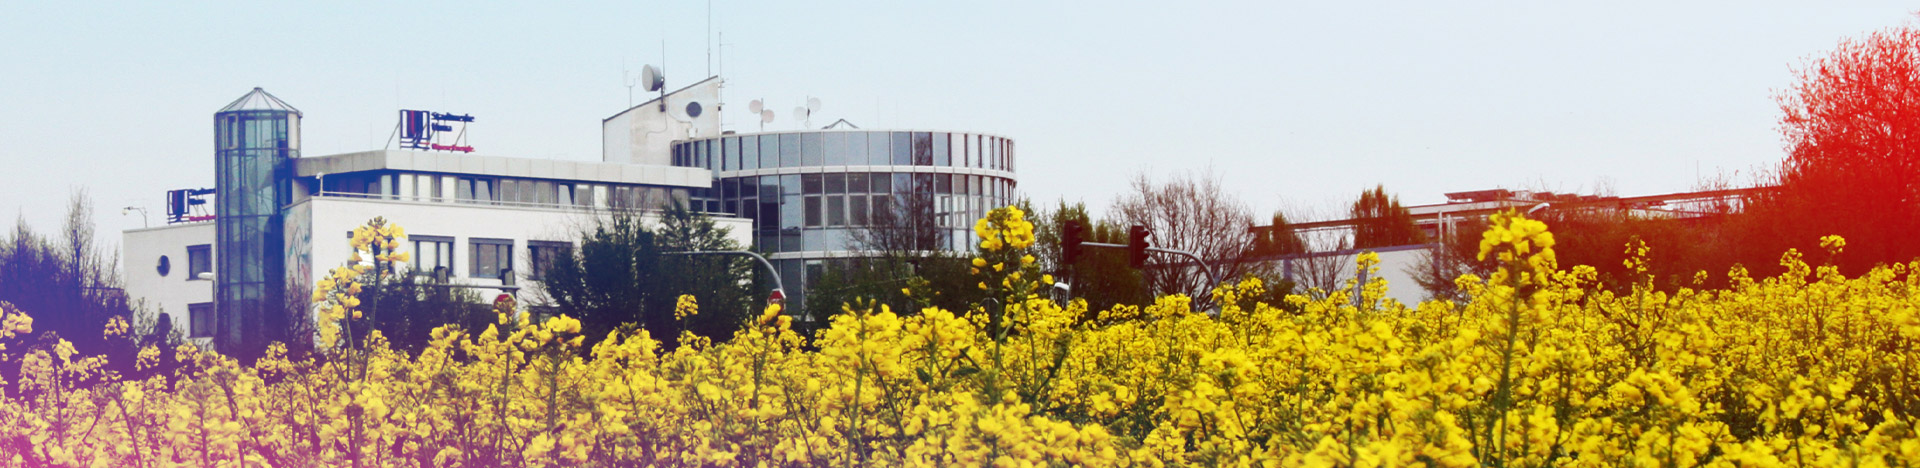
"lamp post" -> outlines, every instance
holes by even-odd
[[[783,304],[786,298],[783,281],[778,271],[770,261],[760,254],[750,251],[736,250],[734,251],[694,251],[664,252],[663,255],[709,255],[732,256],[750,256],[767,268],[774,281],[775,288],[769,295],[769,303]]]
[[[150,227],[150,223],[148,221],[147,213],[144,208],[133,206],[127,206],[122,209],[123,216],[127,214],[131,211],[137,211],[142,214],[143,228]]]

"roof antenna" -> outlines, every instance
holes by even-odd
[[[640,81],[632,77],[623,59],[623,82],[628,91],[628,104],[629,108],[633,107],[633,89]]]
[[[707,46],[707,72],[709,76],[713,76],[713,43],[714,35],[712,29],[712,0],[707,0],[707,30],[706,34]]]
[[[663,37],[661,47],[662,52],[660,72],[663,77],[665,67],[666,69],[667,57],[666,41]],[[664,86],[662,86],[660,90],[659,109],[660,112],[666,112],[666,103],[664,99]]]

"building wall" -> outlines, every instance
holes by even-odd
[[[880,210],[899,209],[903,201],[914,200],[932,213],[928,222],[940,235],[920,240],[926,250],[971,251],[975,241],[969,230],[987,211],[1016,201],[1015,154],[1013,141],[999,136],[964,132],[850,129],[733,134],[674,143],[671,164],[712,170],[716,179],[713,188],[693,190],[695,206],[754,220],[754,247],[768,253],[782,273],[790,301],[804,308],[805,292],[812,277],[823,271],[827,259],[865,255],[849,241],[872,224]]]
[[[122,240],[125,290],[145,311],[156,314],[164,312],[169,314],[175,329],[187,337],[190,330],[188,304],[213,302],[213,281],[190,278],[188,247],[194,245],[212,245],[216,235],[214,222],[198,222],[124,231]],[[166,256],[170,265],[169,272],[161,276],[156,267],[161,256]],[[216,258],[209,258],[210,268],[217,264]],[[209,255],[217,255],[217,249],[209,248]],[[211,339],[197,339],[203,344]]]
[[[1377,277],[1386,279],[1388,286],[1387,297],[1410,307],[1416,307],[1420,302],[1428,299],[1428,294],[1415,282],[1412,270],[1420,267],[1426,254],[1432,248],[1427,245],[1411,245],[1371,249],[1316,253],[1290,256],[1269,260],[1281,269],[1283,278],[1293,279],[1302,288],[1313,286],[1306,278],[1314,268],[1308,263],[1317,263],[1339,278],[1333,288],[1344,287],[1345,281],[1357,278],[1355,261],[1359,253],[1368,250],[1376,252],[1380,258]]]
[[[501,285],[497,278],[474,278],[471,274],[472,239],[507,239],[513,242],[513,268],[521,275],[522,300],[532,297],[538,284],[526,280],[529,241],[551,241],[577,244],[580,233],[594,225],[596,218],[605,214],[597,211],[415,202],[329,197],[308,198],[313,233],[310,278],[322,278],[333,268],[344,265],[351,253],[347,244],[351,231],[377,216],[399,225],[411,236],[454,237],[452,280],[461,284]],[[750,245],[750,221],[737,218],[715,218],[716,224],[730,230],[729,237],[742,245]],[[642,216],[650,223],[658,223],[658,215],[649,213]],[[404,250],[412,252],[413,246],[407,245]]]
[[[603,121],[603,162],[669,166],[672,143],[679,140],[720,136],[718,99],[721,83],[719,77],[714,77],[633,107]],[[701,111],[699,116],[688,116],[688,104],[700,104]],[[660,103],[663,98],[665,102],[664,112]]]
[[[334,197],[310,197],[285,209],[289,250],[286,254],[288,284],[297,291],[310,291],[314,280],[345,264],[350,255],[348,241],[351,230],[379,215],[403,227],[409,236],[441,236],[454,238],[452,281],[460,284],[501,285],[497,278],[473,278],[470,274],[472,238],[512,240],[513,266],[521,278],[523,302],[537,295],[538,282],[526,281],[529,241],[553,241],[577,244],[581,230],[591,226],[605,211],[456,204]],[[211,245],[215,238],[215,224],[204,222],[124,231],[123,252],[127,293],[152,312],[169,312],[176,328],[186,334],[190,331],[188,304],[213,302],[213,281],[188,279],[188,245]],[[751,243],[751,221],[738,218],[715,218],[717,225],[730,229],[730,238],[746,246]],[[155,267],[161,254],[169,257],[170,272],[161,276]],[[660,219],[653,213],[642,216],[654,224]],[[413,252],[410,240],[402,250]],[[203,346],[210,340],[197,339]]]

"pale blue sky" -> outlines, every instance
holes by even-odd
[[[766,98],[782,117],[768,129],[794,128],[788,112],[810,95],[825,101],[815,126],[844,117],[864,127],[953,129],[1003,134],[1019,141],[1021,190],[1045,204],[1062,197],[1103,208],[1134,173],[1213,169],[1262,215],[1282,206],[1329,208],[1380,182],[1412,204],[1442,201],[1445,192],[1501,187],[1579,191],[1604,183],[1627,195],[1690,190],[1698,173],[1739,172],[1741,178],[1781,159],[1774,94],[1792,85],[1791,67],[1849,37],[1910,21],[1914,6],[1897,2],[1537,2],[944,2],[715,2],[713,30],[724,32],[729,122],[740,131],[757,129],[744,109],[751,98]],[[706,77],[707,2],[539,3],[527,6],[451,2],[393,6],[385,2],[326,2],[316,7],[267,2],[18,3],[0,2],[0,208],[49,231],[57,226],[70,187],[91,188],[105,239],[142,222],[118,208],[141,205],[160,223],[165,189],[212,186],[211,112],[259,85],[304,111],[304,154],[320,155],[377,148],[385,142],[400,107],[474,114],[469,141],[487,155],[599,160],[599,121],[627,106],[621,68],[660,62],[663,38],[670,88]]]

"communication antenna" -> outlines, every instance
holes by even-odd
[[[760,114],[761,126],[761,130],[764,131],[764,125],[773,121],[776,117],[775,112],[769,109],[765,109]]]
[[[652,65],[644,65],[639,74],[637,84],[644,87],[645,90],[651,92],[661,92],[664,97],[664,74]],[[661,102],[661,109],[664,110],[664,99]],[[629,84],[631,102],[631,90],[632,84]]]
[[[631,73],[623,62],[623,83],[628,91],[628,104],[629,108],[633,107],[633,88],[640,83],[640,80]]]
[[[748,109],[750,113],[761,119],[760,131],[764,131],[764,124],[771,119],[767,119],[763,100],[759,99],[755,99],[750,101]]]
[[[808,97],[804,106],[796,107],[794,111],[794,118],[802,123],[802,128],[811,128],[810,118],[812,113],[817,113],[820,109],[822,105],[821,100],[816,97]]]

